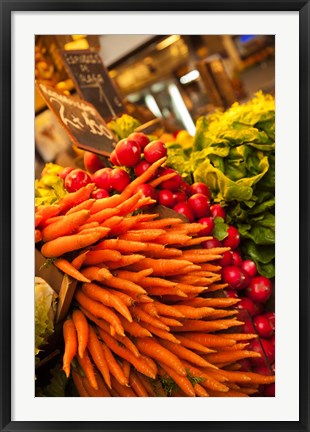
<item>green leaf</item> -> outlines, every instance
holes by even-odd
[[[224,221],[224,219],[220,217],[216,217],[214,221],[215,224],[213,232],[213,236],[217,238],[220,242],[228,236],[228,231],[227,233],[228,227],[228,226]]]

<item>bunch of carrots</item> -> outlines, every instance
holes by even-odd
[[[156,213],[136,213],[154,202],[136,192],[138,185],[149,182],[166,159],[162,158],[153,164],[140,176],[127,186],[121,194],[97,200],[90,198],[93,187],[91,183],[76,192],[67,194],[57,205],[38,207],[35,214],[36,240],[44,257],[52,258],[55,266],[79,282],[71,312],[63,326],[64,346],[63,369],[67,377],[71,375],[80,396],[93,397],[134,397],[163,396],[246,397],[256,393],[260,385],[274,383],[274,377],[241,371],[240,360],[261,355],[246,348],[255,335],[236,331],[243,323],[237,320],[235,306],[239,299],[214,296],[227,285],[220,283],[220,267],[215,263],[228,248],[203,249],[200,244],[211,237],[198,236],[204,226],[197,223],[188,223],[173,217],[159,219]]]

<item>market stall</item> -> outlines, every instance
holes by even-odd
[[[65,42],[57,37],[58,47],[39,37],[37,41],[37,71],[45,55],[54,49],[47,75],[37,74],[35,217],[36,276],[35,287],[36,319],[36,396],[119,397],[271,397],[275,395],[275,112],[274,90],[268,69],[269,93],[263,80],[251,94],[242,78],[244,71],[264,61],[272,62],[275,41],[269,37],[183,37],[179,35],[145,38],[141,44],[107,65],[104,60],[105,36],[91,39],[81,35]]]

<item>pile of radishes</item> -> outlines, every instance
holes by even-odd
[[[256,332],[259,338],[251,342],[249,349],[260,352],[263,357],[242,361],[242,368],[265,374],[273,374],[275,358],[275,312],[265,312],[265,305],[272,294],[272,284],[270,280],[263,276],[258,275],[254,261],[247,259],[242,259],[239,248],[240,242],[240,236],[238,230],[233,226],[228,226],[227,235],[221,242],[215,237],[202,243],[202,247],[207,248],[222,247],[231,247],[230,251],[224,253],[219,263],[222,267],[222,279],[229,287],[223,291],[227,297],[242,298],[238,305],[240,317],[244,322],[244,332],[251,333]],[[91,196],[98,199],[122,192],[132,179],[139,176],[153,163],[167,155],[167,149],[163,141],[158,140],[152,141],[143,133],[133,133],[119,142],[110,156],[110,161],[114,168],[107,167],[98,155],[85,151],[84,160],[85,170],[80,169],[66,168],[60,175],[64,180],[64,185],[68,192],[73,192],[89,183],[95,183],[96,187]],[[157,204],[165,206],[185,216],[189,221],[202,223],[205,227],[199,234],[203,236],[212,236],[215,226],[215,218],[222,218],[225,223],[226,216],[224,208],[220,204],[211,204],[211,192],[206,184],[198,182],[191,185],[183,180],[181,174],[172,169],[167,167],[160,167],[156,176],[163,176],[170,173],[175,175],[161,183],[155,188],[148,184],[143,184],[138,188],[144,196],[148,196],[155,200]],[[274,395],[274,384],[262,387],[260,394],[268,396]]]

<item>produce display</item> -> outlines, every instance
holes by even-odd
[[[119,140],[108,162],[89,152],[84,153],[84,170],[47,164],[36,184],[35,241],[47,264],[56,267],[78,283],[68,314],[61,326],[60,356],[50,373],[49,383],[37,384],[37,396],[124,397],[224,397],[275,396],[275,313],[269,306],[273,293],[272,271],[274,254],[267,253],[264,263],[260,256],[274,247],[274,238],[267,230],[274,233],[274,184],[272,178],[274,163],[274,129],[274,105],[269,97],[259,94],[249,103],[198,121],[194,146],[177,143],[179,133],[173,143],[132,131],[129,117],[114,124],[114,133],[118,127]]]

